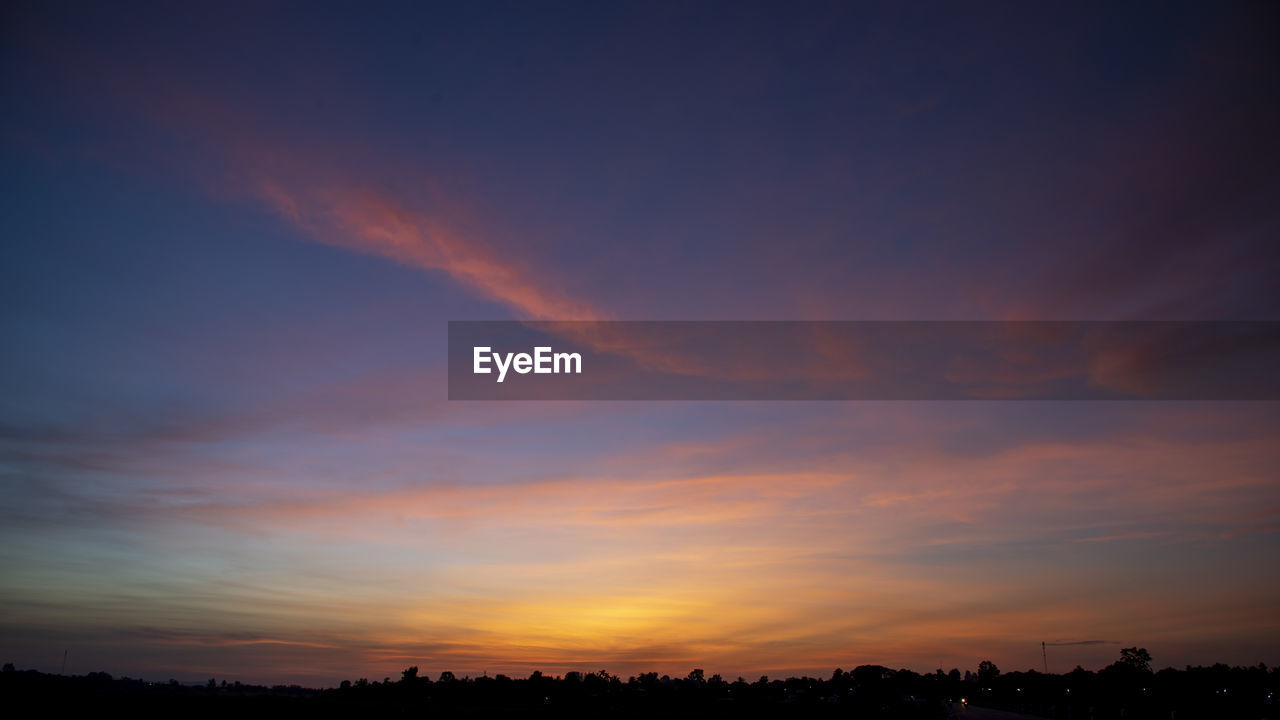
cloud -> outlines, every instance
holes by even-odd
[[[1104,640],[1080,640],[1076,641],[1068,640],[1059,640],[1055,641],[1048,641],[1044,643],[1046,646],[1055,647],[1078,646],[1090,646],[1101,645],[1120,644],[1116,641]]]
[[[343,179],[331,178],[329,184],[317,185],[295,179],[308,173],[308,160],[301,157],[293,159],[283,173],[255,170],[257,196],[313,240],[362,253],[384,257],[417,269],[442,271],[481,296],[505,304],[523,319],[594,320],[601,314],[589,304],[553,290],[552,274],[548,269],[522,266],[502,256],[504,252],[474,235],[465,235],[448,224],[448,218],[436,217],[412,210],[387,187],[360,188]]]
[[[221,198],[251,198],[313,241],[383,258],[417,269],[442,273],[482,298],[503,304],[519,318],[573,320],[607,317],[586,300],[558,291],[554,268],[535,262],[538,254],[519,230],[505,229],[495,238],[477,227],[470,204],[419,169],[406,170],[394,154],[348,138],[340,131],[307,133],[294,122],[262,111],[260,104],[207,78],[164,64],[130,61],[85,47],[46,49],[46,60],[62,72],[55,80],[69,84],[80,101],[97,113],[109,107],[150,131],[165,135],[129,152],[130,171],[178,164],[189,179]],[[165,154],[155,149],[166,145],[175,140],[182,149]]]

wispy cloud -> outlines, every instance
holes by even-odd
[[[318,137],[253,110],[255,104],[210,82],[202,83],[175,70],[153,65],[140,66],[117,58],[95,55],[88,49],[68,50],[55,59],[87,102],[102,102],[145,126],[185,145],[181,160],[191,182],[201,184],[220,197],[251,197],[312,241],[385,258],[417,269],[439,272],[483,298],[505,305],[519,318],[577,320],[606,317],[591,302],[558,291],[554,268],[536,262],[519,230],[504,229],[501,237],[487,236],[467,219],[479,209],[469,209],[434,177],[412,170],[406,183],[400,161],[371,146],[333,135]],[[135,158],[135,162],[172,163],[172,158]]]
[[[1119,644],[1115,641],[1105,640],[1057,640],[1053,641],[1046,641],[1045,645],[1052,647],[1081,646],[1089,646],[1102,645]]]

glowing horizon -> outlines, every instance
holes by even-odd
[[[448,402],[444,330],[451,319],[1269,319],[1277,316],[1275,104],[1270,42],[1245,10],[1170,11],[1162,20],[1025,8],[992,27],[952,7],[928,22],[902,10],[685,8],[679,22],[640,8],[520,9],[510,25],[466,11],[362,16],[363,37],[339,10],[277,6],[247,24],[228,8],[175,11],[19,8],[4,31],[4,274],[0,371],[0,662],[69,673],[326,685],[393,676],[414,664],[426,675],[587,671],[782,677],[873,664],[914,669],[1041,668],[1044,641],[1053,673],[1109,665],[1126,646],[1147,647],[1156,666],[1280,663],[1280,586],[1270,569],[1280,562],[1280,412],[1274,402]]]

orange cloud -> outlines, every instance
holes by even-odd
[[[181,161],[214,195],[252,197],[316,242],[389,259],[418,269],[442,272],[482,297],[504,304],[522,318],[571,320],[601,318],[602,314],[588,303],[556,291],[551,269],[534,265],[519,251],[523,245],[521,237],[504,237],[497,243],[466,227],[464,207],[430,178],[412,171],[411,194],[392,189],[407,186],[384,179],[399,172],[397,160],[360,143],[305,136],[293,125],[282,127],[250,109],[253,105],[169,68],[152,65],[141,67],[105,57],[83,57],[78,51],[53,58],[90,101],[103,101],[185,143]]]

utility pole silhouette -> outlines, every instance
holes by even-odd
[[[1047,659],[1046,643],[1042,640],[1042,654],[1044,665],[1045,674],[1047,675],[1049,672],[1048,668]]]
[[[65,674],[65,670],[68,652],[69,652],[69,649],[64,649],[64,657],[62,662],[62,666],[59,674]]]

